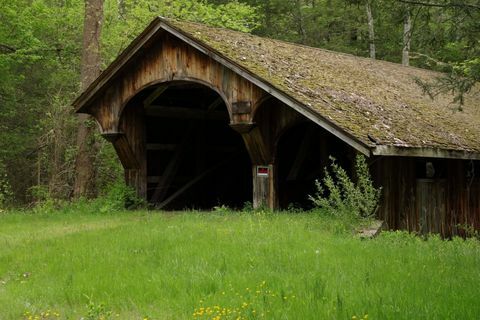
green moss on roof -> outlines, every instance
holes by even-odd
[[[191,37],[202,42],[227,58],[251,72],[329,120],[367,145],[384,145],[406,147],[428,147],[476,152],[480,151],[480,100],[477,95],[470,95],[466,100],[464,111],[459,111],[451,103],[453,97],[447,94],[440,96],[433,100],[423,94],[421,89],[415,82],[416,78],[426,81],[435,79],[439,73],[383,61],[370,59],[268,39],[230,30],[210,27],[201,24],[169,20],[168,22]]]

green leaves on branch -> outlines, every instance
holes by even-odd
[[[182,0],[168,1],[146,0],[123,0],[121,8],[118,4],[119,0],[107,0],[105,3],[105,20],[102,38],[102,51],[105,63],[106,65],[113,60],[129,43],[136,36],[157,16],[203,23],[213,26],[227,28],[245,32],[249,32],[259,26],[259,14],[255,7],[236,1],[231,1],[225,4],[214,5],[202,0]]]
[[[373,184],[364,155],[357,155],[355,165],[356,181],[352,180],[344,168],[338,165],[334,158],[330,158],[331,160],[330,168],[325,168],[325,175],[322,181],[316,180],[317,193],[313,196],[310,195],[309,198],[315,206],[330,215],[337,216],[351,216],[357,218],[367,218],[374,215],[378,207],[378,203],[381,193],[381,188],[375,188]]]
[[[465,100],[465,95],[471,92],[477,83],[480,82],[480,58],[476,58],[468,60],[453,65],[450,72],[444,75],[437,77],[435,81],[431,82],[426,82],[419,79],[415,79],[416,83],[421,86],[424,92],[429,95],[432,99],[441,94],[450,93],[454,95],[453,102],[457,105],[459,110],[462,110]]]

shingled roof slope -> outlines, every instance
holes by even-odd
[[[331,121],[367,145],[371,146],[382,145],[413,148],[434,148],[476,152],[480,152],[480,99],[471,94],[466,100],[464,111],[459,111],[452,103],[452,95],[442,95],[433,100],[426,96],[415,82],[416,78],[426,81],[435,79],[439,73],[417,68],[402,66],[394,63],[366,58],[264,38],[245,33],[225,29],[209,27],[202,24],[167,20],[170,24],[192,37],[202,42],[284,92]]]

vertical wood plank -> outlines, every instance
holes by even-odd
[[[278,201],[276,197],[275,170],[275,166],[272,164],[263,166],[259,165],[252,165],[253,187],[253,205],[255,209],[263,207],[266,207],[271,209],[275,209],[278,205]],[[268,176],[262,176],[258,175],[258,167],[264,167],[268,168]]]
[[[137,195],[145,200],[147,196],[146,147],[145,125],[144,118],[144,110],[142,106],[130,106],[125,109],[120,122],[120,130],[125,133],[125,137],[129,144],[133,152],[138,163],[138,167],[125,169],[125,175],[126,183],[137,191]]]

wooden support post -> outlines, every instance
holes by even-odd
[[[271,209],[275,209],[278,207],[278,203],[276,191],[275,168],[272,157],[271,148],[267,145],[265,143],[260,129],[251,123],[241,123],[237,124],[232,124],[231,127],[241,134],[245,144],[246,148],[249,153],[252,163],[253,189],[253,204],[254,208],[267,207]]]
[[[137,108],[134,106],[127,106],[125,109],[119,122],[119,129],[120,133],[107,133],[103,135],[107,140],[112,142],[124,168],[125,178],[126,184],[136,190],[137,195],[143,199],[147,199],[147,184],[146,161],[146,142],[144,116],[143,108]]]
[[[270,209],[274,209],[278,207],[278,200],[276,196],[275,168],[274,164],[269,164],[267,165],[253,165],[253,205],[255,209],[257,208],[266,207]]]
[[[124,172],[126,184],[130,187],[132,187],[135,191],[136,189],[137,196],[143,199],[146,199],[147,193],[146,175],[143,169],[125,169]]]
[[[203,120],[205,119],[219,121],[224,121],[226,118],[225,114],[221,110],[217,111],[210,111],[199,109],[183,107],[165,106],[156,105],[152,105],[146,110],[146,115],[150,117],[168,118],[179,119],[188,119]]]
[[[133,149],[124,133],[108,133],[101,135],[107,140],[112,143],[115,149],[124,169],[125,179],[127,185],[135,189],[139,197],[146,198],[147,187],[145,179],[146,175],[144,166],[138,161],[137,156],[142,158],[142,154],[135,155]]]
[[[113,144],[115,150],[121,162],[124,169],[139,169],[140,165],[124,133],[108,133],[103,135],[104,138]]]

